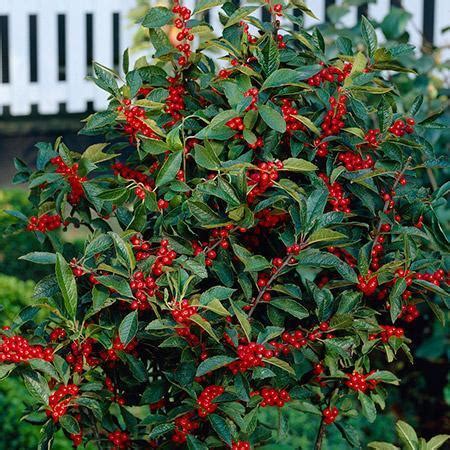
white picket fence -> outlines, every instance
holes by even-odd
[[[94,60],[110,67],[114,65],[114,56],[121,55],[131,43],[136,27],[131,26],[127,14],[135,4],[135,0],[0,0],[0,17],[7,17],[8,30],[0,30],[0,36],[7,34],[9,68],[7,82],[1,76],[2,68],[0,64],[0,116],[4,106],[12,116],[22,116],[30,114],[33,105],[39,114],[46,115],[60,113],[62,103],[68,113],[86,112],[88,102],[92,102],[94,109],[100,109],[106,106],[106,94],[86,80],[88,66],[86,57],[88,44],[86,29],[87,14],[92,18],[92,48],[89,53]],[[424,9],[433,3],[435,8],[434,41],[436,45],[450,44],[450,32],[445,36],[440,31],[450,23],[450,0],[403,0],[403,6],[413,14],[414,19],[408,30],[414,45],[420,47],[422,40],[422,28]],[[36,15],[36,49],[37,73],[34,81],[30,81],[30,15]],[[65,27],[65,79],[61,80],[59,74],[61,60],[58,57],[61,40],[58,36],[58,18],[64,15]],[[387,14],[391,5],[391,0],[378,0],[368,6],[369,17],[380,20]],[[316,14],[321,21],[325,21],[325,0],[308,0],[307,4]],[[345,24],[351,26],[357,22],[357,8],[353,7],[351,11],[344,19]],[[215,7],[211,13],[211,24],[216,31],[219,26]],[[308,26],[317,21],[306,16],[305,24]],[[186,6],[193,8],[195,0],[185,1]],[[5,45],[0,45],[0,63],[2,59],[2,49]],[[336,0],[337,5],[343,0]],[[250,2],[241,1],[242,5]],[[112,26],[116,20],[116,27]],[[116,39],[116,46],[112,45]]]

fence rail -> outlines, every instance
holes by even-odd
[[[135,0],[0,0],[0,115],[24,116],[34,112],[43,115],[62,113],[79,113],[91,108],[100,109],[106,105],[105,93],[95,88],[87,79],[92,59],[110,67],[118,67],[123,52],[131,43],[136,27],[131,26],[127,16],[128,11],[135,5]],[[408,29],[413,44],[420,48],[424,39],[437,45],[449,44],[450,38],[441,32],[450,22],[450,0],[403,0],[403,7],[414,16]],[[381,20],[388,12],[391,6],[401,6],[400,0],[378,0],[367,5],[352,8],[342,20],[347,27],[355,24],[362,12],[375,20]],[[326,20],[325,13],[326,7],[333,3],[340,4],[343,0],[306,0],[308,5],[322,22]],[[215,31],[221,27],[213,11],[210,16]],[[318,21],[306,16],[305,25],[310,26]],[[190,7],[194,6],[195,0],[183,2]]]

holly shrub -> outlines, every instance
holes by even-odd
[[[339,56],[328,59],[321,31],[291,30],[301,22],[284,3],[238,7],[229,2],[200,0],[195,15],[222,3],[223,36],[196,47],[195,35],[209,26],[175,1],[173,8],[153,7],[143,19],[155,51],[152,65],[141,57],[130,71],[127,52],[124,56],[125,81],[113,71],[95,63],[93,81],[110,95],[109,109],[87,117],[82,133],[105,135],[108,143],[92,145],[81,154],[68,149],[60,139],[53,145],[40,143],[35,171],[18,161],[16,181],[28,181],[36,213],[31,218],[12,211],[18,225],[55,250],[25,254],[24,260],[55,266],[55,272],[36,283],[34,301],[2,333],[0,374],[20,374],[35,403],[24,418],[43,427],[40,448],[48,448],[56,430],[62,429],[76,446],[91,442],[102,448],[230,448],[237,450],[260,448],[277,432],[281,439],[287,430],[286,407],[321,419],[312,448],[321,449],[328,426],[336,426],[351,446],[358,446],[355,433],[345,420],[361,413],[371,422],[386,402],[386,385],[400,382],[389,366],[398,355],[410,357],[408,331],[421,312],[430,310],[443,321],[447,282],[444,257],[449,245],[435,210],[443,204],[448,184],[432,192],[421,172],[445,166],[422,135],[425,128],[442,128],[435,115],[416,121],[422,98],[416,97],[407,113],[397,108],[398,90],[388,81],[391,72],[411,72],[395,58],[413,50],[407,43],[378,49],[376,33],[367,18],[360,23],[365,50],[355,52],[349,39],[338,39]],[[87,230],[83,252],[61,241],[60,232],[74,227]],[[266,409],[278,410],[277,424],[265,423],[260,419]],[[162,28],[171,22],[178,30],[175,48]],[[220,69],[208,55],[213,46],[224,53]],[[265,7],[268,20],[261,22],[250,14]],[[299,0],[292,3],[306,14],[314,14]],[[43,309],[49,312],[44,319],[35,317]]]

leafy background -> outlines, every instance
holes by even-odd
[[[450,421],[446,412],[450,403],[450,386],[446,372],[448,333],[430,314],[417,321],[409,333],[414,341],[415,366],[411,366],[407,361],[398,360],[389,369],[398,374],[402,380],[400,388],[391,389],[385,414],[379,416],[374,424],[369,424],[364,418],[356,417],[351,420],[352,424],[359,431],[363,449],[368,442],[375,440],[394,440],[394,425],[398,417],[408,421],[425,437],[448,431]],[[41,250],[40,245],[26,234],[8,235],[8,228],[11,219],[0,211],[0,271],[1,325],[9,322],[30,299],[34,283],[46,274],[46,267],[17,260],[19,256],[34,251]],[[442,121],[447,123],[450,115],[447,107],[449,90],[446,74],[450,67],[449,61],[441,61],[442,50],[425,44],[422,53],[400,57],[401,62],[417,71],[418,75],[400,74],[394,76],[392,80],[401,92],[401,99],[405,112],[418,94],[426,95],[421,114],[424,118],[429,112],[447,108]],[[0,382],[0,449],[34,449],[38,440],[39,430],[25,422],[19,422],[26,405],[27,392],[22,384],[13,378]],[[266,450],[308,449],[314,439],[318,426],[318,419],[291,409],[289,427],[281,427],[283,445],[266,446]],[[361,39],[358,25],[350,29],[342,27],[341,19],[348,11],[348,7],[362,2],[348,0],[328,8],[329,23],[321,25],[321,31],[332,51],[336,36],[345,36],[356,42]],[[407,12],[399,8],[393,8],[381,23],[372,23],[380,29],[387,43],[408,43],[406,27],[411,17]],[[0,210],[9,209],[19,210],[27,214],[28,210],[26,193],[18,189],[0,190]],[[427,138],[434,146],[437,154],[446,154],[448,150],[449,130],[432,129],[427,131]],[[430,169],[424,181],[436,188],[450,179],[448,167],[437,174]],[[326,448],[338,450],[348,448],[335,427],[328,435]],[[144,33],[138,32],[134,46],[140,50],[149,48]],[[142,16],[148,7],[148,1],[141,0],[136,10],[131,12],[131,17]],[[264,422],[269,425],[276,423],[278,419],[271,411],[264,411]],[[450,218],[450,209],[444,205],[439,210],[440,217],[448,223]],[[66,440],[57,438],[54,448],[63,450],[70,447]],[[69,239],[82,244],[82,236],[71,234]]]

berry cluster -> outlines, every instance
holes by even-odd
[[[299,349],[307,344],[307,340],[302,330],[296,330],[291,332],[284,332],[281,336],[282,342],[277,342],[275,341],[271,342],[271,345],[274,346],[275,350],[274,352],[277,357],[281,351],[283,354],[287,354],[293,349]]]
[[[408,305],[402,305],[402,309],[400,314],[399,317],[400,318],[405,321],[405,322],[410,323],[417,319],[420,315],[420,314],[416,305],[412,304]]]
[[[238,442],[233,442],[232,445],[231,450],[251,450],[251,447],[249,442],[245,441],[236,441]]]
[[[120,360],[118,352],[123,352],[127,353],[132,354],[137,357],[138,355],[136,349],[138,342],[135,337],[126,345],[121,341],[119,335],[113,339],[112,347],[104,351],[100,352],[100,355],[104,361],[114,362]]]
[[[155,293],[157,289],[156,281],[153,277],[149,276],[146,277],[142,271],[136,271],[133,275],[132,279],[130,283],[130,287],[133,293],[135,300],[131,302],[130,306],[132,310],[146,310],[150,308],[150,305],[147,300],[148,297],[152,297]]]
[[[198,429],[200,425],[197,421],[193,420],[194,413],[191,412],[178,417],[175,420],[175,430],[172,436],[172,441],[178,444],[186,443],[186,437],[194,431]]]
[[[393,134],[398,137],[402,137],[406,134],[412,134],[414,131],[415,120],[412,118],[406,118],[405,121],[404,121],[400,119],[396,120],[389,129],[389,131]]]
[[[380,328],[383,330],[379,333],[370,335],[368,339],[373,340],[380,338],[382,342],[386,343],[387,342],[388,342],[391,337],[395,337],[400,338],[404,336],[404,331],[402,328],[386,325],[380,325]]]
[[[371,276],[371,272],[369,271],[366,277],[361,276],[358,276],[358,280],[359,282],[357,286],[357,287],[365,296],[369,296],[373,295],[378,287],[378,280],[377,276]]]
[[[346,386],[353,390],[363,392],[363,393],[369,390],[374,390],[379,382],[375,379],[367,380],[367,379],[373,372],[366,374],[361,374],[357,372],[353,372],[352,374],[347,374],[348,380],[345,382]]]
[[[77,434],[70,434],[70,438],[74,447],[78,447],[78,446],[82,445],[83,440],[83,436],[81,432]]]
[[[328,154],[328,142],[322,142],[322,139],[318,138],[316,138],[313,142],[314,147],[317,149],[316,152],[316,156],[319,157],[323,158],[327,156]]]
[[[77,205],[84,196],[83,184],[87,179],[86,177],[82,177],[78,175],[78,169],[79,167],[78,163],[74,163],[71,167],[64,162],[60,156],[58,156],[51,159],[50,163],[56,167],[56,173],[62,174],[66,178],[68,183],[70,184],[71,190],[67,197],[68,202],[73,205]]]
[[[282,49],[286,48],[287,45],[284,39],[283,35],[279,34],[277,34],[277,47],[280,49]]]
[[[340,134],[341,129],[345,127],[345,123],[343,119],[347,111],[346,103],[348,99],[346,95],[339,95],[338,99],[330,97],[329,101],[330,105],[330,109],[328,110],[324,119],[321,126],[322,132],[323,137]]]
[[[276,227],[281,224],[285,223],[288,217],[287,213],[275,213],[269,209],[264,209],[258,212],[255,216],[258,220],[258,226],[263,228],[272,229]]]
[[[344,65],[342,70],[336,66],[325,67],[319,72],[313,76],[309,78],[307,82],[311,86],[319,86],[323,83],[328,82],[332,83],[333,82],[342,83],[345,79],[350,73],[352,69],[352,64],[347,61]]]
[[[62,220],[59,214],[52,215],[48,214],[44,214],[38,217],[34,216],[30,217],[27,227],[27,231],[38,231],[44,233],[60,228],[62,224]]]
[[[281,161],[274,162],[261,162],[257,164],[257,170],[250,171],[247,173],[248,181],[248,186],[252,187],[247,196],[248,203],[253,203],[256,197],[261,195],[268,189],[273,186],[275,181],[279,178],[278,170],[282,169],[283,165]]]
[[[64,339],[65,338],[67,334],[65,330],[63,329],[58,327],[53,330],[52,331],[50,334],[50,340],[53,342]]]
[[[262,344],[258,344],[255,342],[251,342],[246,345],[238,345],[237,350],[238,360],[231,363],[229,367],[233,374],[236,374],[240,372],[244,372],[251,368],[256,367],[263,367],[264,365],[263,358],[271,359],[274,355],[274,352],[265,348]]]
[[[259,391],[253,391],[250,396],[259,395],[262,397],[262,401],[260,402],[260,406],[263,407],[272,406],[283,407],[287,402],[291,401],[290,395],[286,390],[282,389],[279,390],[274,388],[263,388]]]
[[[142,184],[144,188],[148,189],[152,189],[154,186],[154,182],[150,177],[139,171],[132,169],[124,164],[120,162],[115,162],[112,166],[115,176],[120,176],[125,179],[132,180],[136,181],[137,183]]]
[[[240,117],[236,117],[231,119],[226,122],[226,126],[227,126],[233,130],[238,131],[243,131],[245,128],[245,126],[242,118]]]
[[[21,336],[10,336],[12,337],[2,336],[2,341],[0,345],[0,363],[18,363],[26,361],[30,359],[40,359],[51,362],[53,359],[53,349],[49,347],[45,348],[40,345],[30,345],[27,339]]]
[[[330,183],[328,178],[325,174],[321,173],[318,176],[323,180],[327,187],[329,191],[329,198],[328,202],[334,211],[341,211],[347,213],[351,213],[350,206],[350,198],[345,195],[344,189],[342,185],[336,181],[334,183]]]
[[[173,118],[164,125],[167,127],[171,127],[177,123],[182,117],[181,111],[185,109],[184,95],[186,94],[186,90],[176,77],[169,77],[168,80],[170,84],[168,90],[168,94],[167,98],[165,102],[165,112]]]
[[[218,73],[219,78],[224,79],[226,79],[230,77],[232,73],[232,71],[225,69],[221,69]]]
[[[198,415],[203,418],[214,412],[217,409],[218,405],[213,402],[216,398],[223,394],[224,390],[223,386],[214,385],[210,385],[204,389],[198,397],[197,401],[198,405]]]
[[[270,12],[273,12],[275,15],[280,16],[282,15],[282,11],[283,7],[282,4],[278,3],[276,4],[274,4],[273,7],[270,7]]]
[[[197,314],[197,306],[190,306],[188,299],[183,299],[182,301],[176,302],[175,307],[172,311],[172,316],[175,321],[180,324],[186,324],[190,322],[190,317],[195,314]]]
[[[159,199],[157,203],[158,209],[163,210],[168,208],[169,206],[169,202],[163,199]]]
[[[369,146],[374,148],[378,147],[379,143],[377,139],[378,139],[378,135],[380,134],[380,130],[378,129],[369,129],[364,138],[367,143]]]
[[[49,396],[49,407],[46,411],[47,416],[52,418],[55,423],[63,416],[67,413],[68,408],[73,400],[78,394],[79,390],[78,386],[74,384],[70,384],[66,385],[62,385],[54,392]]]
[[[257,88],[251,88],[245,92],[244,95],[246,97],[251,97],[251,102],[249,106],[244,110],[246,111],[253,110],[257,110],[257,108],[256,104],[258,100],[258,94],[259,92]]]
[[[205,263],[208,267],[212,266],[213,262],[217,257],[217,252],[213,249],[218,246],[226,251],[229,248],[230,244],[228,240],[230,232],[234,227],[231,225],[227,225],[226,227],[213,229],[209,237],[209,242],[193,242],[192,245],[194,256],[196,256],[204,252],[206,257]]]
[[[133,106],[130,99],[124,99],[121,105],[117,106],[117,111],[123,113],[126,123],[122,127],[124,132],[129,135],[129,141],[131,145],[137,141],[137,135],[140,134],[148,138],[159,139],[158,135],[157,135],[145,121],[146,119],[146,113],[144,108],[137,106]]]
[[[360,154],[350,151],[346,152],[341,152],[338,156],[338,160],[344,164],[345,168],[349,171],[354,171],[373,168],[375,162],[370,155],[362,156]]]
[[[339,412],[337,408],[335,407],[330,408],[329,406],[322,411],[323,419],[324,423],[328,425],[332,423],[336,420],[337,417]]]
[[[152,272],[157,276],[162,275],[163,271],[163,267],[172,265],[175,258],[177,258],[177,253],[170,248],[168,239],[163,239],[160,243],[160,247],[156,253],[157,257],[155,261],[152,266]]]
[[[183,55],[178,58],[178,63],[181,67],[187,65],[189,58],[191,54],[191,45],[188,43],[193,41],[194,37],[189,28],[187,28],[187,22],[191,16],[191,10],[186,7],[181,6],[179,1],[176,0],[172,9],[172,12],[178,16],[174,22],[175,27],[180,30],[176,36],[176,40],[180,42],[176,47]]]
[[[93,346],[96,341],[92,338],[87,338],[84,342],[80,343],[77,341],[72,342],[70,348],[70,353],[67,354],[65,360],[72,366],[75,373],[81,373],[83,370],[84,361],[88,366],[95,366],[100,362],[97,358],[93,356]]]
[[[144,240],[137,235],[135,235],[131,237],[130,241],[133,247],[133,251],[135,255],[137,261],[141,261],[146,259],[150,256],[151,244],[147,241]]]
[[[439,269],[434,272],[430,273],[416,273],[415,276],[416,279],[421,280],[427,281],[437,286],[439,286],[444,283],[446,282],[446,275],[443,269]]]
[[[255,150],[259,149],[260,148],[264,147],[264,141],[262,137],[260,136],[259,136],[254,143],[249,143],[248,146],[250,149]]]
[[[385,237],[383,235],[379,235],[374,239],[374,243],[371,252],[371,270],[375,271],[379,269],[380,263],[380,259],[382,256],[384,252],[384,247],[383,245],[385,241]]]
[[[295,131],[302,130],[304,131],[306,129],[304,125],[297,119],[294,116],[298,114],[298,110],[294,106],[294,101],[288,98],[284,98],[280,101],[282,101],[281,109],[284,119],[286,123],[286,132],[291,133]]]
[[[108,439],[113,445],[113,449],[116,450],[121,449],[125,449],[130,446],[131,442],[130,437],[128,433],[119,429],[108,434]]]

